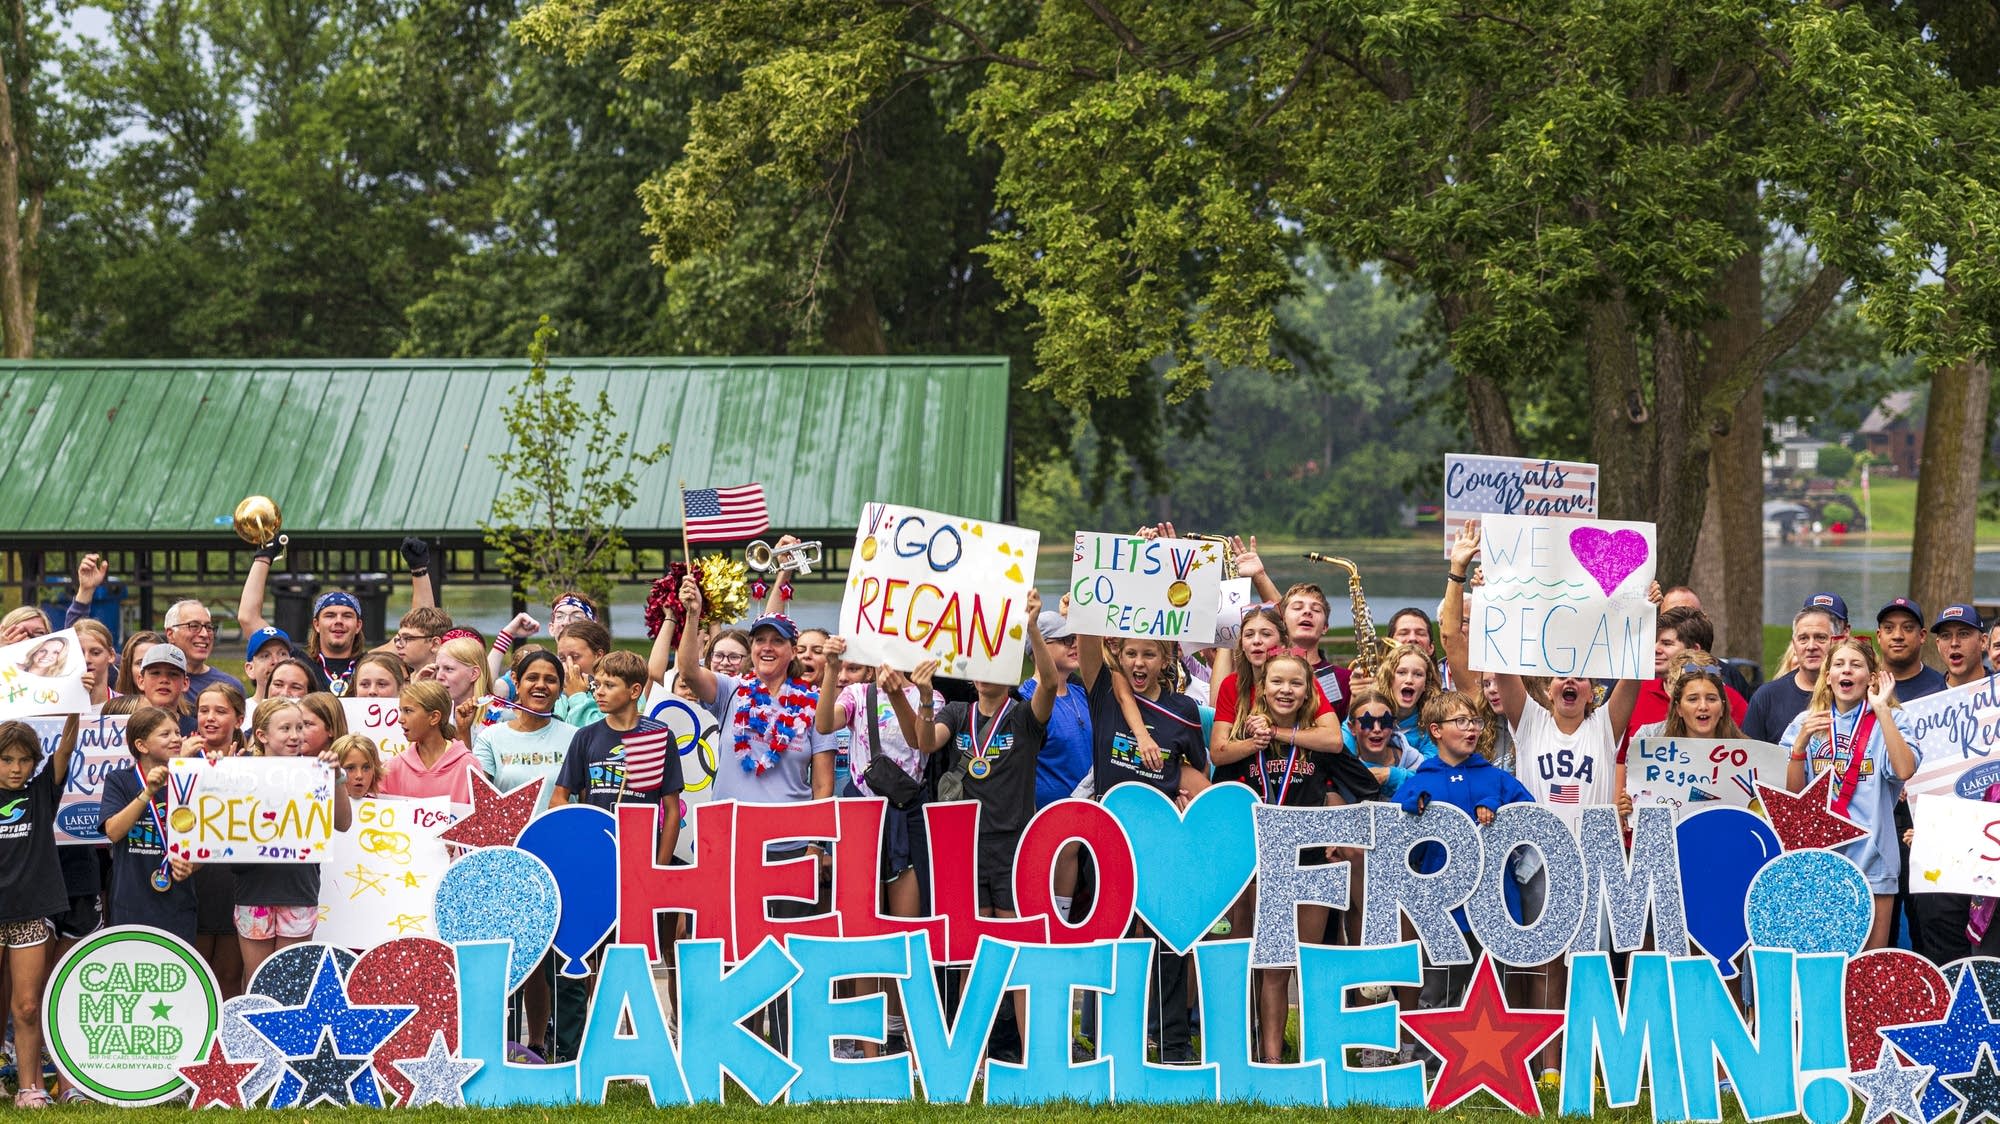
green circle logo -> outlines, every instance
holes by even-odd
[[[137,926],[102,930],[73,947],[52,973],[43,1005],[44,1032],[49,1053],[65,1077],[88,1094],[107,1103],[132,1106],[154,1104],[174,1096],[185,1087],[177,1067],[202,1061],[220,1023],[219,989],[208,966],[191,947],[169,933]]]

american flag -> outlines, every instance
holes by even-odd
[[[1489,514],[1542,514],[1576,518],[1595,518],[1598,465],[1578,462],[1551,461],[1535,458],[1487,457],[1464,454],[1447,454],[1444,526],[1447,558],[1453,541],[1466,519]],[[1531,473],[1536,479],[1531,483],[1524,479],[1520,493],[1507,493],[1491,485],[1492,480],[1508,477],[1525,477]],[[1563,475],[1561,488],[1551,487],[1557,470]],[[1457,494],[1453,494],[1454,481],[1458,484]]]
[[[706,488],[683,491],[685,531],[688,542],[721,542],[751,539],[769,529],[769,515],[761,483],[720,489]]]
[[[622,737],[626,789],[635,792],[647,792],[659,786],[663,779],[665,754],[674,737],[671,728],[654,720],[642,717],[636,727]]]
[[[1549,790],[1548,802],[1559,804],[1579,804],[1581,796],[1581,784],[1551,784]]]

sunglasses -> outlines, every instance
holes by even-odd
[[[1396,721],[1393,716],[1386,714],[1381,715],[1357,715],[1353,719],[1356,729],[1364,731],[1382,729],[1391,729],[1395,727]]]

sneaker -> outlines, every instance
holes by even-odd
[[[47,1092],[39,1088],[27,1088],[17,1093],[14,1098],[14,1106],[18,1109],[32,1109],[45,1108],[54,1104]]]
[[[58,1103],[66,1105],[71,1104],[88,1103],[90,1099],[81,1089],[72,1087],[64,1091],[58,1098]]]
[[[833,1048],[833,1057],[837,1060],[857,1060],[864,1056],[860,1046],[856,1041],[843,1039],[836,1042]]]
[[[1233,926],[1226,916],[1217,920],[1209,932],[1211,936],[1220,937],[1227,937],[1233,930]]]
[[[1192,1066],[1197,1063],[1191,1048],[1184,1047],[1176,1049],[1162,1051],[1160,1063],[1164,1065],[1185,1066]]]
[[[1552,1092],[1559,1092],[1561,1087],[1561,1075],[1559,1071],[1552,1068],[1542,1070],[1538,1083],[1541,1089]]]

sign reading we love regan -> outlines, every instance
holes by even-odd
[[[1656,527],[1649,523],[1494,515],[1481,520],[1484,585],[1472,590],[1469,653],[1472,669],[1526,675],[1630,679],[1652,678],[1656,607],[1646,599],[1656,568]]]

